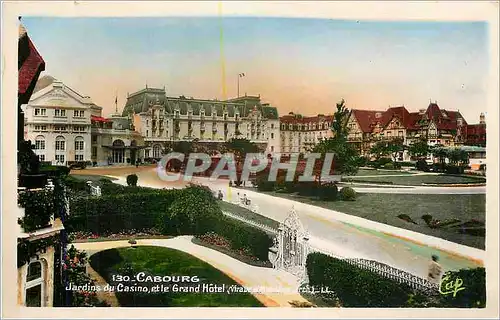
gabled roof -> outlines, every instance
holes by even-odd
[[[371,110],[365,110],[353,109],[352,108],[351,113],[355,118],[359,125],[363,133],[367,133],[372,132],[373,128],[373,125],[378,121],[380,121],[383,112]]]
[[[450,111],[442,109],[435,103],[431,103],[424,113],[414,112],[410,113],[404,106],[396,107],[391,107],[384,111],[364,110],[359,110],[355,109],[351,110],[352,114],[356,119],[360,126],[362,131],[366,133],[372,132],[374,126],[378,124],[382,127],[385,128],[395,117],[399,119],[404,127],[408,130],[416,130],[423,125],[427,124],[431,121],[435,123],[437,128],[441,130],[456,130],[458,125],[458,119],[462,119],[462,124],[465,125],[467,124],[460,112],[456,111]]]

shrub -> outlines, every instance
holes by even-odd
[[[350,187],[343,187],[340,191],[342,200],[347,201],[354,201],[357,195],[355,191],[355,190]]]
[[[416,169],[420,171],[429,172],[430,169],[429,166],[425,160],[421,159],[416,162]]]
[[[128,187],[129,186],[137,186],[138,178],[139,177],[135,174],[131,174],[129,175],[128,175],[126,179]]]
[[[324,184],[319,187],[319,196],[320,200],[327,201],[335,201],[337,198],[338,192],[338,188],[336,184],[331,182]]]
[[[64,183],[70,190],[77,191],[88,191],[88,188],[87,183],[85,180],[76,178],[72,176],[68,176],[64,178]]]
[[[242,249],[262,261],[267,261],[269,249],[273,244],[272,238],[268,234],[261,230],[253,227],[242,222],[228,217],[222,217],[214,226],[214,232],[220,235],[231,242],[231,248],[235,250],[240,250]]]
[[[450,271],[444,274],[442,288],[447,283],[451,282],[454,283],[457,279],[461,279],[463,282],[462,287],[466,289],[457,292],[456,296],[454,298],[453,294],[441,295],[440,303],[442,307],[455,308],[484,308],[486,305],[486,273],[485,268],[479,267],[481,268],[469,269],[462,269],[458,271]],[[442,290],[446,291],[448,290],[442,289]]]
[[[449,174],[463,174],[464,172],[464,167],[462,166],[451,165],[447,165],[445,168],[445,172]]]
[[[95,234],[115,233],[119,233],[125,230],[152,228],[156,226],[160,215],[165,212],[175,199],[177,194],[181,190],[159,190],[149,189],[148,192],[129,193],[104,194],[100,197],[92,199],[90,202],[88,198],[77,198],[70,201],[70,214],[68,218],[65,222],[65,227],[68,232],[85,231],[89,231]],[[136,187],[123,187],[125,188],[140,189]]]
[[[298,182],[295,187],[298,192],[299,195],[304,196],[310,196],[314,197],[318,196],[319,190],[319,185],[317,182],[313,181],[310,182],[307,181],[303,182]]]
[[[395,169],[395,164],[393,163],[387,163],[383,166],[384,168],[385,169]]]
[[[275,181],[269,181],[269,170],[265,170],[257,175],[256,180],[257,189],[260,191],[273,191],[275,187]]]
[[[188,234],[201,235],[211,230],[215,224],[223,218],[222,212],[211,192],[207,193],[205,189],[197,187],[189,187],[182,190],[169,208],[161,215],[159,228],[166,234],[177,234],[175,235]]]
[[[19,193],[18,200],[18,205],[25,208],[25,214],[23,218],[19,218],[18,223],[24,228],[25,232],[30,232],[50,225],[51,218],[55,211],[54,200],[54,193],[43,188],[42,190],[32,191],[29,190]]]

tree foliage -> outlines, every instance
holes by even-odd
[[[398,153],[405,150],[404,142],[403,139],[398,137],[394,139],[386,141],[380,141],[375,144],[370,150],[371,154],[375,156],[377,160],[385,156],[391,155],[391,160],[396,161]]]
[[[346,106],[343,98],[336,106],[337,109],[333,117],[333,121],[331,129],[333,133],[333,137],[321,140],[311,151],[314,153],[319,153],[322,155],[321,160],[324,160],[327,153],[333,153],[333,169],[336,174],[348,175],[352,175],[356,174],[359,167],[360,161],[358,152],[354,146],[347,141],[348,132],[349,132],[347,125],[350,113],[350,111]]]
[[[430,152],[430,148],[426,140],[424,138],[413,143],[409,146],[408,150],[411,156],[419,159],[421,158],[425,158]]]

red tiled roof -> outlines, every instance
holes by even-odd
[[[373,126],[376,122],[381,120],[382,117],[378,118],[376,117],[377,113],[382,115],[380,116],[382,116],[383,112],[370,110],[364,110],[352,109],[352,114],[356,119],[361,129],[364,133],[372,132]]]
[[[113,120],[109,119],[103,117],[93,116],[92,114],[91,119],[91,121],[100,122],[113,122],[111,121]]]
[[[386,127],[394,117],[397,117],[402,123],[405,127],[408,127],[412,125],[412,123],[410,123],[410,115],[406,108],[403,106],[399,107],[394,107],[390,108],[385,112],[384,113],[381,122],[382,127]]]
[[[18,94],[20,95],[25,94],[28,89],[36,79],[35,79],[39,73],[45,69],[45,63],[43,59],[36,49],[31,40],[28,38],[29,55],[21,66],[19,70],[18,87]],[[23,36],[28,37],[26,34]]]
[[[362,110],[353,109],[352,113],[356,119],[360,126],[362,131],[366,133],[372,132],[374,126],[378,123],[383,127],[386,127],[395,116],[400,120],[406,129],[411,130],[415,130],[419,128],[419,122],[426,119],[431,120],[435,123],[438,129],[443,130],[457,130],[457,119],[461,118],[465,126],[467,124],[459,111],[451,111],[440,109],[438,105],[432,102],[428,107],[425,113],[414,112],[410,113],[404,106],[390,108],[384,111]],[[378,113],[380,117],[376,117]]]

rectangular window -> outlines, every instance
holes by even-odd
[[[59,109],[55,109],[54,112],[55,117],[66,117],[66,110]]]
[[[41,307],[42,305],[42,284],[40,284],[27,289],[26,290],[26,306],[29,307]]]
[[[64,163],[65,161],[65,155],[58,154],[57,153],[55,157],[56,161],[57,162]]]
[[[35,149],[38,150],[45,150],[45,140],[36,140],[35,143]]]
[[[55,127],[54,125],[54,130],[57,131],[67,131],[67,126],[56,125]]]
[[[92,157],[95,158],[97,157],[97,147],[95,146],[93,147],[92,148]]]
[[[84,141],[75,141],[75,150],[78,151],[83,151],[84,149]]]
[[[84,111],[82,110],[74,110],[74,117],[79,118],[83,118],[84,116]]]
[[[98,136],[94,135],[92,137],[92,143],[97,143],[97,137]]]
[[[403,131],[398,131],[398,137],[403,137]]]
[[[75,157],[75,161],[83,161],[84,157],[83,154],[76,154]]]
[[[271,133],[271,139],[274,139],[274,133]]]
[[[35,108],[34,111],[34,115],[37,116],[45,116],[46,114],[46,109],[42,108]]]
[[[47,131],[47,126],[45,125],[35,125],[34,127],[34,131]]]
[[[64,151],[65,149],[65,141],[56,141],[56,150],[60,151]]]
[[[45,155],[43,154],[39,155],[38,156],[40,162],[44,162],[45,160]]]

